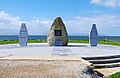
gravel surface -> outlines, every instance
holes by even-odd
[[[93,70],[90,66],[86,65],[83,63],[79,61],[60,61],[62,60],[56,61],[48,61],[32,60],[15,60],[17,61],[13,60],[0,60],[0,78],[103,78],[99,76],[101,75],[99,74]]]

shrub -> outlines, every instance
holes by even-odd
[[[120,78],[120,72],[117,72],[117,73],[111,75],[107,78]]]

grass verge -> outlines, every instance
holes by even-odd
[[[116,41],[108,40],[101,40],[97,43],[101,44],[112,45],[120,46],[120,41]],[[0,40],[0,44],[14,44],[19,43],[19,40]],[[69,43],[89,43],[89,40],[69,40]],[[46,40],[28,40],[28,43],[41,43],[48,42]]]

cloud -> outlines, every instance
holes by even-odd
[[[99,15],[90,17],[80,16],[76,17],[71,20],[67,20],[66,23],[68,27],[67,27],[70,34],[82,34],[82,32],[84,36],[84,34],[87,35],[88,35],[92,26],[93,23],[96,23],[97,25],[97,29],[98,27],[99,34],[106,35],[120,35],[120,31],[119,33],[120,29],[120,16],[119,15],[115,15],[105,14],[106,15],[102,14],[104,15]]]
[[[30,34],[43,35],[49,34],[46,32],[48,32],[51,24],[51,21],[49,20],[36,19],[32,19],[34,20],[31,20],[27,22],[29,33]]]
[[[14,16],[11,15],[3,11],[0,11],[0,34],[3,34],[10,35],[8,34],[12,35],[10,34],[14,35],[18,34],[17,35],[19,34],[19,30],[22,22],[25,22],[29,33],[29,34],[33,35],[32,34],[38,35],[42,35],[46,34],[47,31],[48,33],[48,29],[51,23],[52,22],[48,20],[38,19],[34,19],[27,21],[22,20],[20,17]]]
[[[96,14],[93,16],[94,15],[90,16],[80,16],[74,17],[70,19],[65,19],[65,20],[63,19],[64,22],[67,28],[69,35],[89,35],[89,33],[93,23],[96,23],[97,25],[97,29],[98,27],[99,34],[110,35],[120,35],[120,15],[108,14],[100,14],[96,15]],[[22,22],[25,22],[28,30],[29,35],[47,35],[51,25],[53,21],[54,20],[45,19],[39,18],[41,19],[34,19],[26,21],[25,21],[19,17],[10,15],[11,14],[6,13],[3,11],[1,11],[0,14],[0,34],[11,35],[17,35],[19,34],[19,30]]]
[[[12,27],[13,26],[19,25],[20,23],[20,17],[15,17],[8,14],[3,11],[0,11],[0,27],[3,27],[4,29],[4,26],[9,25]]]
[[[120,0],[91,0],[91,3],[104,6],[108,7],[117,8],[115,7],[120,7]]]

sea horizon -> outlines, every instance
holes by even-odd
[[[19,40],[19,35],[0,35],[0,40]],[[69,36],[69,40],[88,40],[89,38],[90,37],[86,35],[85,37],[85,35],[81,36],[80,34],[80,36],[76,35],[69,35],[68,38]],[[28,38],[30,40],[47,40],[47,35],[29,35]],[[120,41],[120,36],[99,36],[99,40],[109,40]]]

